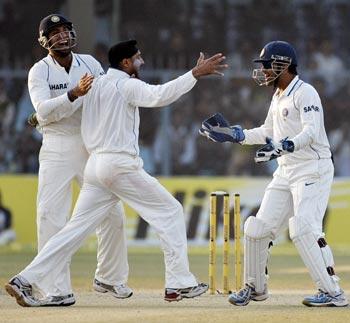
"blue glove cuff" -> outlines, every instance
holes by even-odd
[[[233,141],[237,143],[241,142],[241,141],[245,140],[245,135],[241,126],[239,125],[231,126],[232,130]]]
[[[293,141],[289,140],[283,140],[282,143],[282,149],[286,151],[291,152],[291,153],[294,152],[294,148],[295,148]]]

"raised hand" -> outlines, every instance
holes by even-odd
[[[86,94],[91,88],[93,82],[94,76],[92,75],[88,75],[86,72],[83,77],[79,80],[79,84],[73,89],[76,89],[76,93],[74,93],[78,96],[82,96]]]
[[[78,85],[68,92],[68,96],[71,102],[72,101],[73,101],[78,98],[78,97],[83,96],[90,90],[93,82],[94,76],[92,75],[88,75],[86,72],[81,78],[79,81]]]
[[[224,75],[221,71],[227,68],[229,66],[226,64],[222,64],[222,62],[227,58],[220,53],[214,55],[206,60],[204,54],[201,52],[199,57],[197,61],[197,65],[192,69],[193,76],[198,79],[202,76],[209,75],[219,75],[223,76]]]

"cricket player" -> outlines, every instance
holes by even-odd
[[[81,187],[83,180],[83,173],[88,156],[87,152],[82,140],[80,131],[82,110],[82,97],[90,90],[93,78],[104,74],[102,67],[92,56],[73,53],[72,49],[76,44],[76,34],[71,22],[61,15],[57,14],[52,14],[41,20],[39,28],[39,43],[48,51],[48,55],[33,66],[29,72],[28,81],[29,92],[43,136],[43,140],[39,158],[40,166],[39,170],[37,203],[38,251],[42,249],[49,239],[64,227],[69,218],[72,199],[71,184],[75,178]],[[96,291],[112,293],[117,298],[131,297],[132,291],[126,284],[128,276],[128,268],[126,242],[124,227],[124,213],[122,204],[118,203],[97,229],[98,243],[98,263],[93,286]],[[40,282],[37,287],[47,298],[39,304],[47,306],[72,305],[75,301],[70,282],[69,263],[66,263],[61,273],[53,279],[48,276]]]
[[[135,40],[118,43],[109,50],[110,68],[106,74],[96,79],[89,93],[85,96],[82,123],[82,137],[90,155],[84,174],[84,182],[71,219],[61,231],[49,240],[30,265],[6,285],[7,292],[16,298],[19,305],[26,306],[33,301],[31,289],[50,273],[59,273],[86,237],[91,232],[106,218],[106,214],[117,201],[123,200],[139,213],[153,228],[158,233],[165,260],[165,301],[174,301],[196,297],[206,292],[208,288],[207,284],[197,282],[189,267],[187,252],[187,239],[183,209],[181,205],[157,180],[144,171],[142,160],[139,156],[139,106],[152,108],[156,107],[167,106],[192,89],[202,75],[221,74],[220,70],[228,66],[221,62],[226,58],[221,54],[217,54],[207,59],[201,54],[196,66],[191,70],[178,78],[162,85],[150,85],[138,79],[139,69],[144,63],[140,52],[136,46]]]
[[[242,306],[246,305],[251,301],[262,301],[268,298],[266,267],[269,247],[278,234],[289,225],[290,236],[318,289],[317,293],[304,299],[303,304],[307,306],[333,306],[340,307],[347,306],[348,302],[338,283],[339,279],[335,273],[333,255],[323,232],[322,223],[330,193],[334,171],[329,144],[324,125],[323,109],[319,95],[313,87],[299,78],[297,71],[297,56],[295,50],[289,43],[282,41],[272,41],[265,46],[256,62],[262,64],[262,68],[253,70],[253,77],[259,85],[274,86],[275,92],[264,124],[258,128],[242,130],[241,126],[230,126],[221,114],[217,114],[203,122],[200,133],[217,142],[229,141],[244,144],[266,144],[256,152],[255,162],[261,163],[277,158],[278,166],[267,189],[256,217],[248,217],[244,227],[244,264],[245,288],[230,295],[229,300],[231,304]]]

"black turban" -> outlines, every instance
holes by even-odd
[[[108,53],[108,57],[110,65],[113,68],[118,68],[121,61],[126,58],[130,58],[138,52],[138,48],[136,46],[137,43],[136,40],[130,40],[128,41],[124,41],[117,44],[111,47]]]

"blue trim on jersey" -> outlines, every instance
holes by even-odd
[[[295,81],[295,83],[287,95],[288,96],[289,96],[295,87],[298,83],[300,79],[298,79],[296,83]]]
[[[137,146],[137,138],[135,130],[136,120],[136,115],[137,107],[135,107],[134,112],[133,128],[133,132],[135,137],[135,141],[134,145],[135,151],[136,156],[138,153],[137,148],[136,144]]]
[[[76,59],[76,60],[78,64],[79,67],[81,65],[78,59]],[[78,55],[77,53],[76,55]]]
[[[314,149],[310,143],[309,146],[311,149],[312,150],[317,154],[318,160],[320,160],[321,159],[319,154],[317,150],[315,148]]]
[[[47,79],[46,79],[48,83],[49,79],[49,65],[44,59],[43,61],[47,66],[48,70],[47,71]]]
[[[94,74],[86,62],[77,54],[76,55],[84,64],[88,69],[93,76]]]
[[[295,90],[293,94],[293,104],[294,108],[298,111],[300,111],[296,106],[294,98],[295,96],[295,94],[297,91],[302,85],[303,84],[305,83],[302,81],[301,82],[298,88],[296,89]]]
[[[49,55],[52,60],[53,61],[55,65],[57,65],[56,60],[52,57],[54,56]]]

